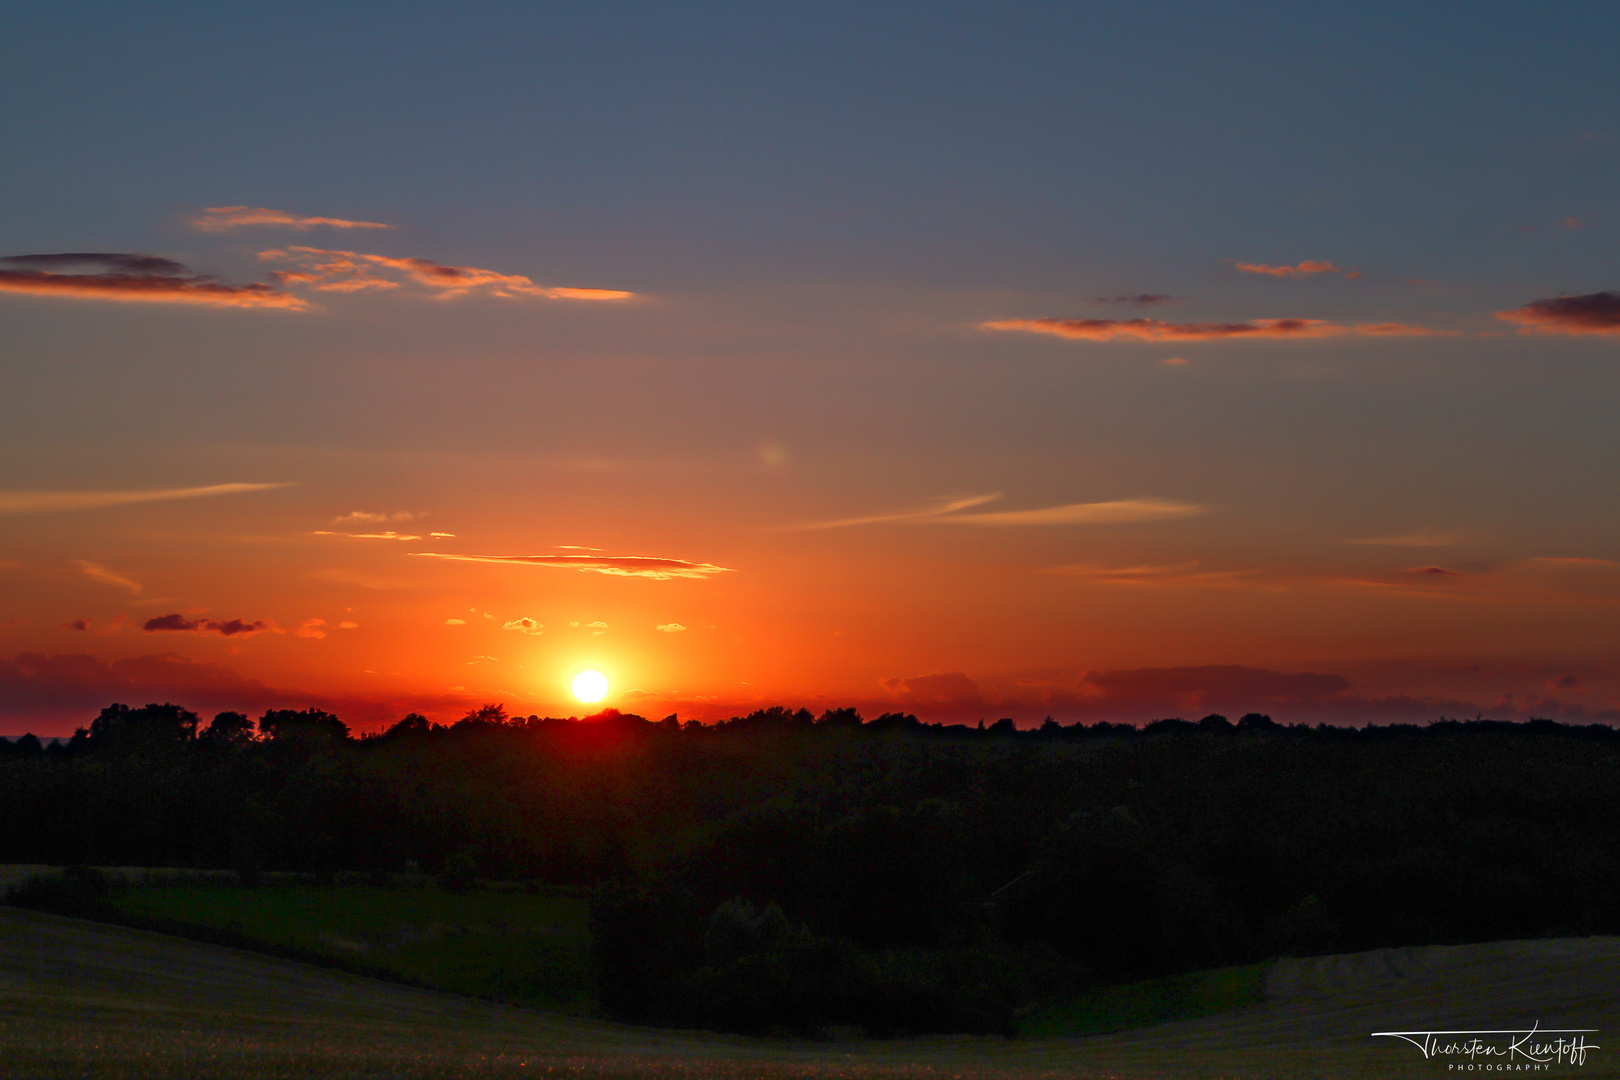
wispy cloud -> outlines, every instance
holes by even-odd
[[[614,576],[639,577],[661,580],[677,578],[704,579],[733,570],[715,564],[692,562],[678,559],[644,556],[531,555],[472,555],[420,552],[416,556],[456,561],[517,564],[592,571]]]
[[[1241,587],[1254,584],[1261,575],[1255,570],[1235,570],[1221,571],[1201,570],[1199,560],[1175,564],[1119,566],[1113,567],[1094,564],[1074,564],[1053,568],[1051,573],[1095,583],[1120,585],[1219,588]]]
[[[503,629],[516,631],[530,636],[541,636],[544,632],[544,626],[533,618],[525,616],[503,623]]]
[[[1234,265],[1239,272],[1282,278],[1303,278],[1319,274],[1341,272],[1339,268],[1329,262],[1313,260],[1304,260],[1294,266],[1284,265],[1273,266],[1265,264],[1239,262]]]
[[[1047,334],[1073,340],[1105,341],[1188,342],[1242,338],[1315,339],[1354,336],[1370,337],[1435,335],[1445,332],[1397,323],[1375,323],[1350,326],[1314,319],[1258,319],[1242,322],[1176,323],[1146,318],[1124,320],[1044,317],[1033,319],[1012,319],[980,323],[979,329]]]
[[[316,227],[341,229],[386,230],[395,227],[384,223],[311,216],[303,216],[273,209],[242,206],[210,207],[189,222],[194,228],[207,232],[220,232],[242,227],[259,226],[282,227],[304,232]]]
[[[409,511],[400,511],[392,513],[381,513],[362,511],[357,510],[333,519],[333,524],[384,524],[391,521],[398,522],[412,521],[417,515]]]
[[[247,636],[266,631],[282,632],[267,620],[246,621],[239,619],[220,621],[206,619],[192,620],[176,612],[166,615],[148,619],[143,625],[143,630],[150,633],[172,632],[215,633],[226,637]]]
[[[92,509],[151,502],[199,498],[276,489],[293,486],[289,483],[226,483],[200,487],[119,491],[0,491],[0,513],[32,513]]]
[[[422,535],[402,534],[389,530],[379,533],[354,533],[318,530],[308,534],[315,536],[339,536],[348,538],[405,541],[417,541],[423,539]],[[449,536],[454,534],[432,534],[436,536]]]
[[[445,620],[445,625],[450,626],[463,626],[467,624],[466,620],[454,617],[450,617]]]
[[[1465,537],[1457,533],[1440,533],[1424,528],[1413,533],[1376,537],[1349,539],[1345,543],[1355,545],[1425,548],[1455,546],[1464,542]]]
[[[143,591],[143,585],[100,564],[84,560],[74,560],[74,565],[87,577],[100,583],[124,589],[136,596]]]
[[[114,253],[63,253],[0,257],[0,290],[25,294],[96,300],[200,304],[219,307],[301,309],[309,307],[305,300],[267,284],[228,285],[171,260],[149,255]]]
[[[1177,298],[1169,294],[1146,293],[1139,294],[1096,297],[1090,298],[1090,303],[1101,304],[1120,304],[1140,307],[1165,305],[1177,303]]]
[[[788,527],[786,531],[827,529],[881,523],[925,520],[950,514],[984,504],[1002,498],[1000,493],[947,498],[921,507],[872,515],[832,520]]]
[[[569,300],[625,300],[634,297],[632,292],[589,288],[538,286],[528,277],[478,268],[451,266],[419,258],[402,258],[340,250],[296,246],[260,252],[261,261],[291,263],[296,269],[276,271],[270,275],[283,285],[305,285],[321,291],[351,292],[396,289],[408,282],[431,289],[442,299],[475,293],[500,297],[532,297]]]
[[[297,637],[313,639],[322,639],[327,636],[327,632],[324,628],[327,622],[321,618],[311,618],[304,621],[294,632]]]
[[[1000,493],[951,498],[916,509],[808,524],[789,528],[797,530],[824,529],[883,523],[910,523],[1000,527],[1046,525],[1089,525],[1120,524],[1173,519],[1208,513],[1208,508],[1200,505],[1147,497],[1102,502],[1069,504],[1025,510],[966,513],[961,512],[1002,498]]]
[[[1537,300],[1520,308],[1496,313],[1497,318],[1519,324],[1520,333],[1555,335],[1620,335],[1620,292],[1604,291],[1595,293]]]
[[[657,631],[667,633],[677,633],[684,632],[687,628],[683,625],[677,622],[670,622],[672,623],[659,624],[655,627]]]

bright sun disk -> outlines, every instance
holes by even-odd
[[[579,673],[572,680],[571,688],[576,698],[585,703],[594,703],[602,700],[608,692],[608,679],[601,673],[594,670],[587,670]]]

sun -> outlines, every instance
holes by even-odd
[[[573,678],[571,686],[573,694],[583,703],[595,703],[600,701],[607,695],[609,684],[606,676],[596,670],[586,670],[579,673]]]

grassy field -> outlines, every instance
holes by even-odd
[[[392,976],[433,988],[517,1004],[583,1012],[589,1005],[589,947],[584,899],[567,895],[485,890],[446,892],[432,885],[386,888],[352,885],[314,886],[271,884],[250,888],[211,884],[157,885],[135,885],[113,895],[116,910],[155,925],[172,924],[227,932],[228,939],[292,954],[330,959],[356,970]]]
[[[1373,1030],[1435,1026],[1475,1028],[1525,1023],[1599,1028],[1599,1046],[1620,1023],[1620,938],[1591,938],[1395,950],[1279,962],[1265,976],[1265,1001],[1221,1013],[1106,1035],[1015,1039],[953,1037],[816,1043],[637,1028],[465,998],[147,932],[0,906],[0,1076],[136,1080],[165,1078],[465,1080],[538,1076],[603,1080],[890,1080],[988,1080],[1006,1077],[1272,1080],[1325,1077],[1349,1080],[1448,1075],[1444,1063],[1424,1061],[1412,1047],[1368,1037]],[[1547,1069],[1553,1076],[1620,1076],[1620,1049],[1596,1051],[1584,1066]]]
[[[1028,1037],[1074,1036],[1101,1034],[1199,1017],[1264,1002],[1268,963],[1190,973],[1116,986],[1099,987],[1079,997],[1048,1008],[1022,1022],[1019,1034]]]

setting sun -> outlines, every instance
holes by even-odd
[[[609,686],[606,676],[596,670],[586,670],[577,674],[572,681],[571,687],[574,695],[583,703],[595,703],[600,701],[606,696]]]

